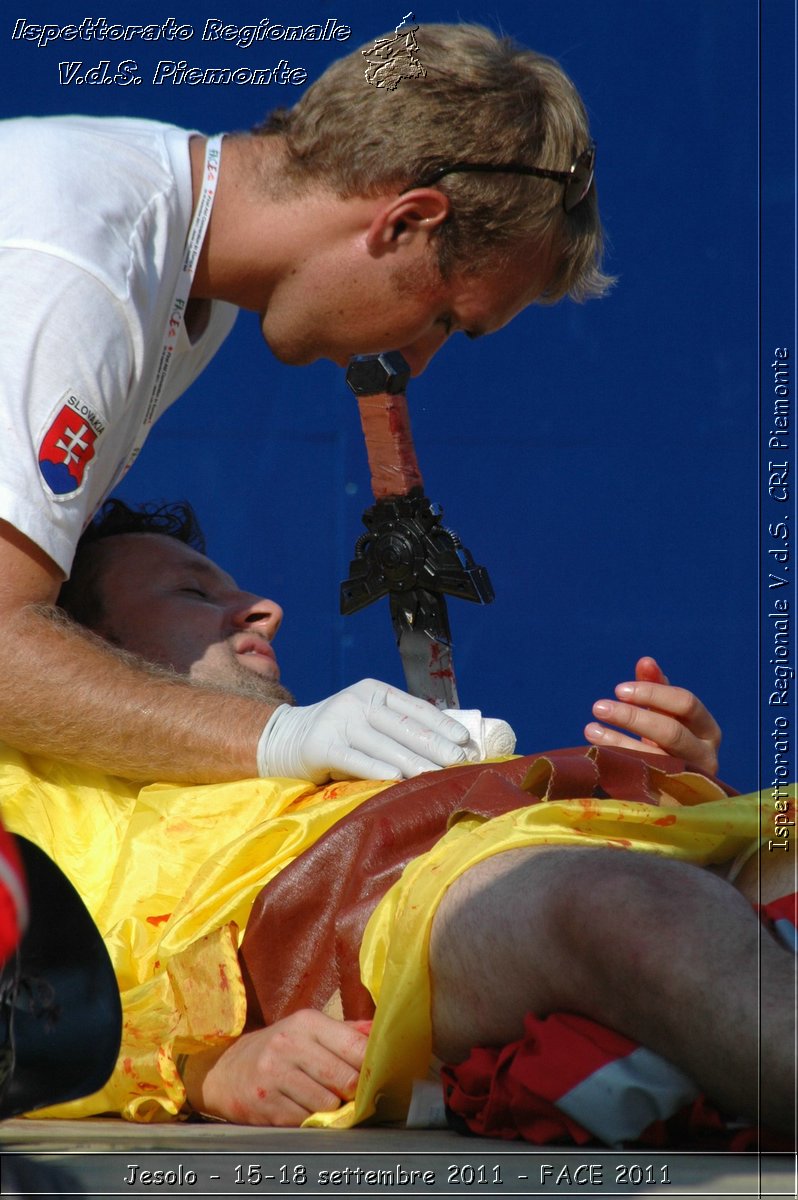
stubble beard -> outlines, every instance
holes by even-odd
[[[217,685],[224,690],[274,706],[285,704],[293,706],[297,703],[292,693],[277,680],[251,671],[234,659],[230,665],[229,677]],[[209,685],[213,686],[213,680],[208,680]]]

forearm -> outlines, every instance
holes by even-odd
[[[256,751],[258,737],[273,709],[256,700],[192,684],[120,653],[66,619],[49,606],[29,605],[4,615],[0,628],[0,738],[18,748],[135,779],[183,782],[212,782],[257,776]]]

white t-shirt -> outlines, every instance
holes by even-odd
[[[65,117],[0,121],[0,157],[5,165],[0,207],[0,516],[37,544],[67,573],[83,527],[113,486],[135,443],[151,392],[192,211],[189,131],[144,120]],[[161,412],[179,396],[208,363],[232,327],[238,309],[214,301],[206,329],[193,345],[182,328],[159,407]]]

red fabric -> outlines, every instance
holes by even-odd
[[[763,906],[756,906],[758,913],[765,924],[769,926],[777,921],[788,921],[798,929],[798,893],[793,893],[772,901]]]
[[[26,895],[23,869],[12,836],[0,825],[0,966],[14,952],[24,930],[25,914],[20,909],[18,898]],[[8,886],[13,879],[16,887]]]
[[[578,1145],[597,1140],[592,1132],[557,1107],[557,1101],[612,1061],[624,1058],[637,1048],[637,1044],[589,1019],[565,1013],[554,1013],[541,1020],[529,1013],[524,1020],[524,1035],[517,1041],[500,1048],[477,1047],[462,1064],[443,1066],[441,1074],[446,1105],[453,1125],[465,1132],[503,1139],[522,1139],[535,1144],[572,1142]],[[731,1124],[701,1095],[696,1100],[672,1113],[668,1119],[651,1123],[631,1145],[659,1147],[674,1146],[682,1149],[771,1150],[793,1150],[790,1140],[760,1128],[741,1128]],[[796,894],[763,906],[759,913],[765,922],[786,918],[796,922]]]
[[[570,1014],[556,1013],[541,1021],[529,1013],[524,1020],[524,1037],[502,1048],[476,1047],[462,1064],[443,1067],[444,1097],[449,1110],[464,1120],[469,1130],[478,1135],[509,1139],[520,1138],[538,1144],[572,1140],[578,1145],[592,1140],[592,1134],[557,1108],[555,1101],[588,1075],[634,1049],[635,1043],[588,1019]]]

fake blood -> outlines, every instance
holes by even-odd
[[[358,403],[362,427],[365,439],[374,495],[376,500],[405,495],[415,488],[423,488],[423,482],[414,449],[406,397],[402,394],[379,393],[375,395],[359,396]]]

